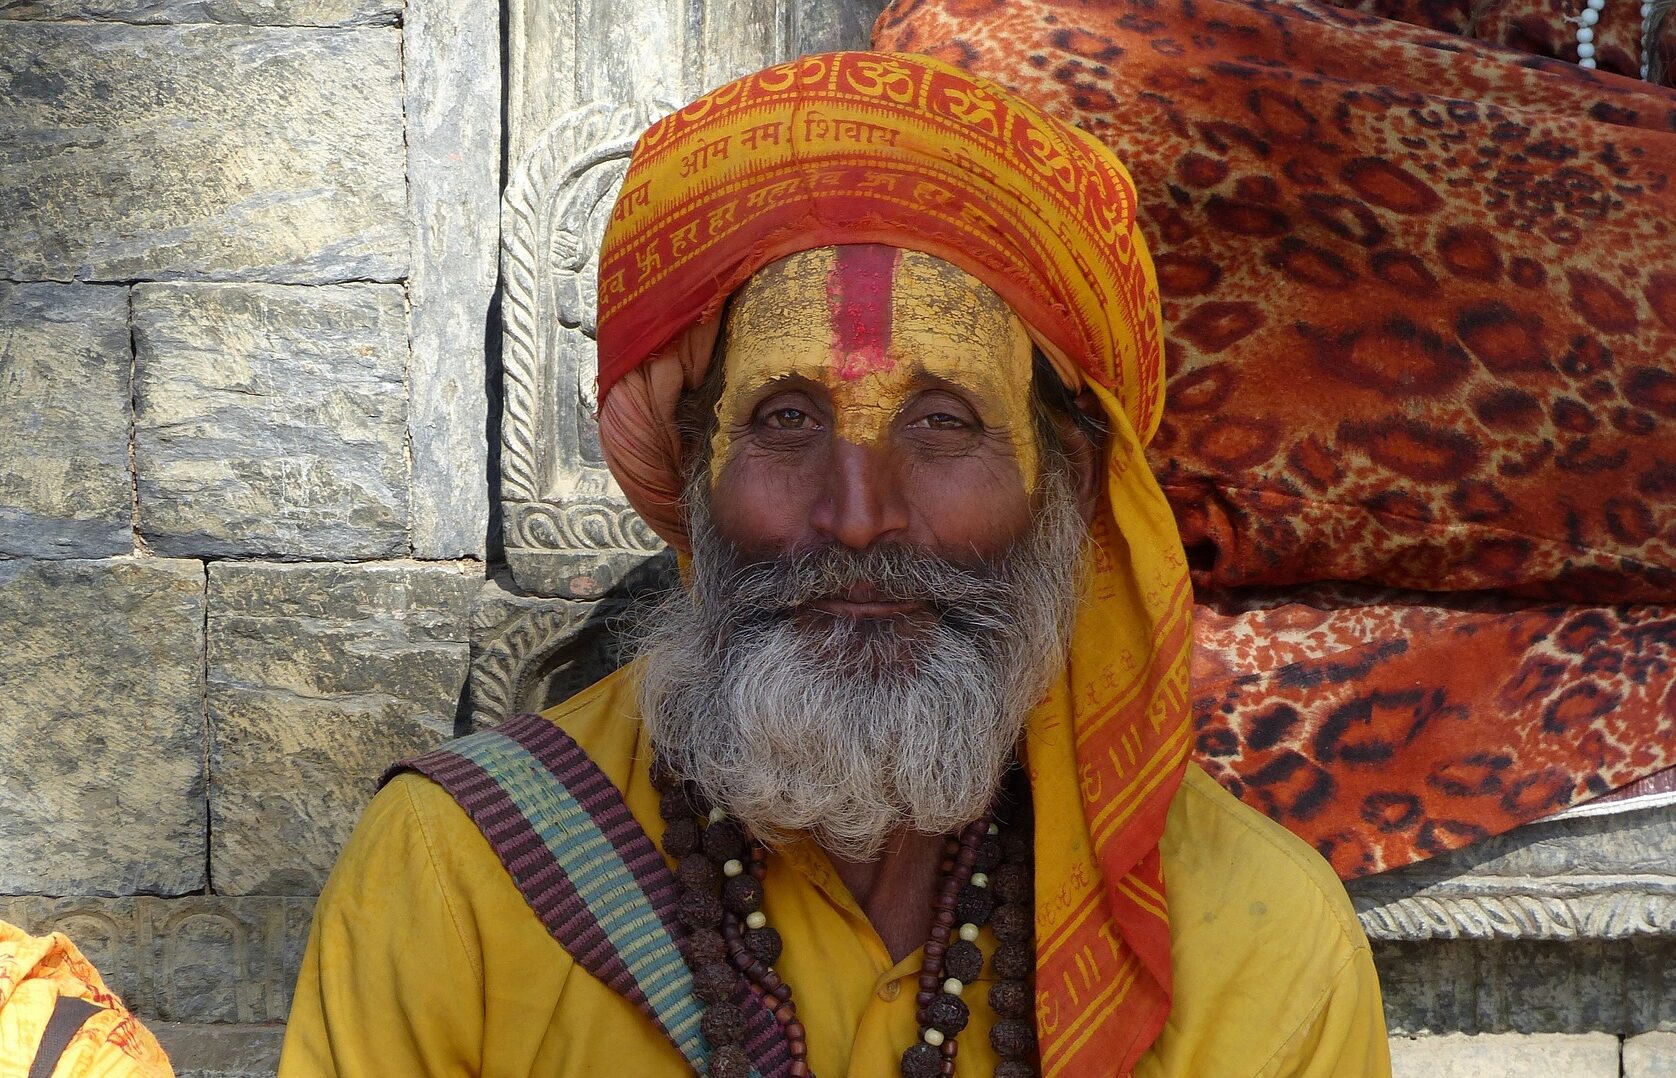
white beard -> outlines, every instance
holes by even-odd
[[[655,749],[677,776],[693,781],[708,799],[771,845],[805,832],[838,856],[859,860],[875,858],[891,834],[904,826],[930,835],[950,832],[985,813],[1015,752],[1024,722],[1064,660],[1082,579],[1085,526],[1065,476],[1051,471],[1043,475],[1042,504],[1033,527],[998,564],[968,568],[895,546],[857,552],[834,546],[763,562],[747,563],[713,529],[702,479],[689,488],[694,587],[675,591],[651,611],[639,642],[641,709]],[[870,619],[855,622],[797,608],[863,580],[895,600],[928,602],[936,615],[922,620]]]

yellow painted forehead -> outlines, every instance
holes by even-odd
[[[713,475],[719,475],[731,449],[729,431],[764,387],[793,376],[828,387],[833,394],[835,435],[859,444],[882,439],[915,386],[933,378],[967,390],[977,397],[987,425],[1006,430],[1027,487],[1034,487],[1035,439],[1030,410],[1031,345],[1021,320],[994,291],[957,267],[924,253],[876,245],[854,245],[802,251],[764,267],[738,292],[731,306],[723,342],[724,390],[718,409],[720,422],[712,459]]]

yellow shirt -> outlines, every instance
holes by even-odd
[[[481,1075],[487,1078],[672,1075],[688,1073],[684,1059],[647,1018],[577,965],[537,921],[478,829],[442,789],[417,775],[403,775],[380,792],[363,817],[321,896],[297,987],[279,1077]],[[1319,856],[1288,831],[1238,802],[1191,765],[1172,805],[1161,846],[1169,904],[1176,997],[1167,1027],[1135,1072],[1141,1078],[1298,1075],[1316,1078],[1373,1078],[1390,1074],[1380,996],[1370,953],[1341,885]],[[920,954],[893,964],[883,943],[817,847],[806,843],[770,856],[763,911],[786,940],[777,969],[792,987],[815,1075],[890,1078],[918,1033],[914,1010]],[[587,750],[655,840],[661,831],[630,677],[619,673],[546,713]],[[957,1075],[968,1078],[993,1074],[987,982],[967,990],[973,1020],[959,1038]]]

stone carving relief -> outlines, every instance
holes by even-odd
[[[306,941],[314,899],[310,897],[236,897],[191,895],[167,898],[143,897],[131,898],[0,896],[0,917],[35,935],[61,930],[74,940],[129,1006],[145,1016],[180,1022],[267,1023],[284,1021],[290,1009],[292,991]]]
[[[596,361],[594,350],[597,253],[611,206],[637,136],[670,105],[594,103],[566,115],[538,140],[513,173],[503,200],[502,235],[504,350],[501,486],[507,561],[519,586],[540,595],[587,599],[603,595],[637,565],[663,548],[661,542],[634,513],[606,469],[594,420]]]
[[[1529,825],[1433,860],[1352,882],[1348,888],[1367,936],[1378,941],[1624,940],[1657,936],[1676,938],[1676,806],[1664,805],[1582,817],[1555,818]]]
[[[662,545],[630,509],[603,465],[593,418],[595,367],[593,332],[597,249],[615,193],[638,133],[675,104],[761,66],[807,52],[862,47],[884,0],[638,0],[634,2],[513,0],[508,4],[508,134],[515,167],[502,202],[503,382],[501,493],[507,561],[518,586],[537,595],[581,599],[602,597]]]

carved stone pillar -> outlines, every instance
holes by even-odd
[[[636,136],[660,114],[734,77],[806,52],[863,46],[883,0],[513,0],[509,10],[509,143],[513,167],[503,202],[502,261],[504,334],[501,494],[507,562],[519,588],[539,596],[598,599],[662,546],[634,513],[603,466],[594,419],[594,311],[598,245]]]

